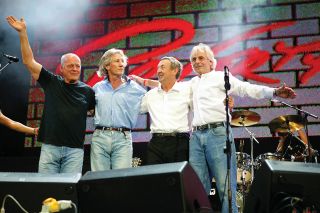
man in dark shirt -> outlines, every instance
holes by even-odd
[[[72,53],[67,53],[61,57],[61,71],[62,77],[54,74],[48,71],[40,64],[35,60],[28,39],[26,24],[23,19],[18,20],[12,16],[8,16],[7,20],[10,26],[18,32],[20,39],[23,62],[26,66],[33,78],[39,82],[45,93],[45,101],[43,114],[40,127],[38,140],[42,142],[41,152],[39,164],[39,173],[81,173],[83,162],[83,144],[85,133],[87,111],[94,109],[95,102],[94,91],[88,86],[79,80],[81,69],[81,62],[79,57]]]

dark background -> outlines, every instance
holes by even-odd
[[[0,109],[4,115],[14,120],[26,124],[27,107],[30,79],[30,75],[20,60],[18,63],[12,63],[2,70],[0,74]],[[13,156],[22,155],[24,152],[24,139],[25,135],[21,133],[18,133],[0,124],[0,156]],[[21,60],[19,41],[15,32],[11,33],[7,31],[5,32],[3,28],[4,20],[1,20],[0,31],[0,63],[2,68],[10,61],[4,57],[3,53],[19,57]]]

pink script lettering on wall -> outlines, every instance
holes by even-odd
[[[140,75],[141,77],[148,78],[153,77],[156,73],[157,65],[159,61],[158,57],[171,51],[176,50],[191,41],[195,34],[194,26],[191,23],[181,19],[159,19],[151,21],[132,25],[94,40],[75,51],[75,53],[82,57],[91,52],[128,37],[132,37],[144,33],[162,31],[168,31],[175,30],[181,32],[181,36],[173,41],[149,52],[137,55],[129,58],[129,64],[135,64],[144,63],[141,65],[137,66],[130,70],[130,74]],[[256,47],[252,47],[220,58],[217,69],[221,69],[224,65],[228,65],[233,75],[240,75],[245,78],[269,84],[280,83],[280,79],[274,79],[262,76],[254,71],[269,61],[271,56],[269,52]],[[313,56],[314,52],[320,51],[320,41],[311,42],[306,44],[291,47],[287,47],[283,41],[277,41],[274,46],[275,53],[281,56],[272,66],[273,72],[277,72],[285,65],[297,55],[302,55],[300,62],[306,66],[306,72],[299,76],[300,83],[306,83],[315,75],[320,71],[320,56]],[[244,41],[259,34],[273,31],[290,26],[294,25],[295,21],[288,21],[284,22],[279,22],[255,28],[232,38],[219,43],[211,48],[217,56],[220,52],[230,47],[238,42]],[[189,63],[184,66],[184,70],[181,78],[184,78],[191,74],[192,70],[191,64]],[[101,79],[96,74],[89,79],[87,83],[92,86]]]

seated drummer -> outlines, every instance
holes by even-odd
[[[287,160],[300,161],[304,161],[306,156],[308,156],[308,138],[304,130],[302,129],[297,130],[297,131],[299,138],[292,136],[287,132],[279,132],[277,133],[279,137],[279,141],[278,145],[275,152],[282,156],[282,159]],[[312,156],[315,154],[315,150],[310,147],[311,152]]]

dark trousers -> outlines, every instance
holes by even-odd
[[[179,133],[175,136],[153,136],[151,140],[148,145],[147,152],[147,164],[156,164],[176,162],[187,161],[189,160],[189,141],[190,137],[189,133]]]

